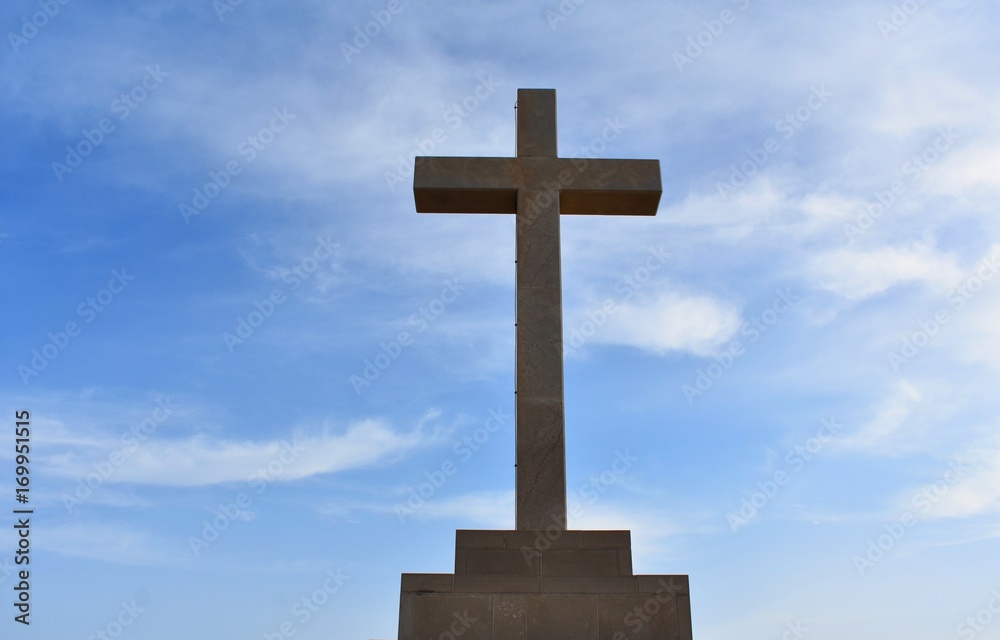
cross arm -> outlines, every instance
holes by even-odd
[[[559,159],[563,166],[559,173],[558,180],[561,184],[560,209],[563,214],[635,215],[656,215],[662,192],[659,160],[585,159]]]
[[[513,158],[439,157],[416,157],[414,169],[414,195],[417,213],[516,213],[518,183]]]
[[[634,215],[656,215],[662,191],[659,160],[589,159],[568,159],[551,157],[496,158],[453,157],[416,157],[414,173],[414,199],[419,213],[516,213],[518,189],[558,192],[561,214]]]

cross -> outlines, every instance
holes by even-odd
[[[554,526],[566,528],[566,486],[560,238],[560,214],[597,214],[656,215],[662,190],[658,160],[574,159],[557,157],[555,89],[519,89],[517,95],[516,158],[415,157],[414,196],[418,213],[516,213],[516,529],[541,530]]]

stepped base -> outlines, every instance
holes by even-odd
[[[554,640],[691,640],[691,617],[687,575],[637,576],[632,574],[630,531],[483,531],[459,530],[456,534],[456,565],[454,574],[402,574],[399,640]]]

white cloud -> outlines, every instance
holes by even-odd
[[[808,216],[808,221],[817,226],[841,223],[856,216],[856,210],[864,201],[850,198],[838,193],[817,192],[806,195],[799,204],[799,209]]]
[[[785,191],[772,176],[762,174],[750,179],[746,185],[739,188],[724,199],[716,189],[706,193],[690,193],[687,198],[666,209],[661,215],[672,224],[687,227],[710,228],[715,236],[723,240],[740,241],[783,209],[786,203]],[[719,181],[725,183],[729,178],[725,175],[719,174]]]
[[[953,151],[934,171],[929,173],[927,181],[930,188],[940,193],[960,197],[975,189],[1000,190],[1000,142],[993,140],[988,141],[978,141],[965,148]]]
[[[996,277],[992,282],[985,284],[981,293],[973,294],[966,288],[967,295],[976,296],[963,298],[962,292],[952,296],[952,300],[968,299],[967,308],[954,310],[956,327],[960,332],[955,339],[960,354],[966,361],[978,363],[994,369],[1000,366],[1000,340],[997,333],[997,319],[1000,315],[1000,277]]]
[[[934,481],[907,491],[903,502],[926,510],[927,515],[934,518],[969,518],[987,514],[1000,513],[1000,444],[994,441],[990,445],[977,447],[950,458],[940,477]]]
[[[895,285],[906,282],[922,282],[937,292],[944,293],[954,286],[963,273],[952,256],[943,256],[927,245],[919,244],[908,248],[886,247],[868,251],[847,248],[830,251],[815,257],[807,266],[807,271],[819,288],[827,290],[850,300],[861,300],[883,293]]]
[[[685,351],[700,355],[708,355],[732,337],[740,326],[740,315],[735,306],[706,295],[685,295],[677,293],[666,293],[654,298],[616,304],[614,313],[608,315],[606,325],[598,328],[592,339],[588,337],[588,319],[585,314],[570,321],[566,336],[567,344],[572,348],[574,336],[578,334],[588,341],[604,344],[633,347],[660,355],[670,351]]]
[[[912,448],[914,438],[909,420],[915,405],[919,404],[922,398],[920,391],[912,384],[905,380],[898,383],[894,392],[879,405],[873,417],[856,431],[836,440],[833,446],[840,449],[859,450],[869,453],[897,455]]]
[[[945,69],[934,62],[932,52],[924,52],[929,67],[924,75],[914,76],[882,86],[877,94],[873,94],[873,108],[869,123],[875,132],[904,138],[936,127],[988,120],[989,101],[979,86],[965,78],[957,77],[952,69]],[[881,72],[887,74],[898,72],[899,65],[894,61],[882,66]]]

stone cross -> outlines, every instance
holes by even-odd
[[[554,89],[519,89],[517,95],[516,158],[422,157],[415,158],[414,195],[418,213],[516,213],[516,528],[520,530],[543,530],[555,525],[561,529],[567,527],[560,238],[560,214],[599,214],[656,215],[661,193],[659,160],[573,159],[557,157],[556,98]]]

